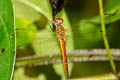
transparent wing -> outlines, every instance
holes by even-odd
[[[81,24],[80,24],[69,27],[67,27],[67,29],[65,25],[66,30],[66,45],[67,51],[71,51],[75,49],[87,49],[98,48],[102,47],[102,39],[101,35],[100,28],[99,26],[95,26],[91,24],[84,24],[84,22]],[[59,41],[57,40],[56,33],[51,31],[51,29],[49,28],[45,30],[43,30],[37,31],[36,34],[34,41],[31,43],[36,54],[40,54],[55,53],[60,53]],[[23,30],[26,31],[28,30]]]
[[[68,42],[71,38],[72,40],[71,44],[73,41],[74,47],[74,49],[88,49],[97,48],[101,48],[103,45],[101,31],[100,25],[86,24],[86,22],[82,21],[84,22],[82,22],[79,24],[72,27],[71,25],[71,29],[68,29],[66,35],[67,33],[67,40]],[[70,42],[66,43],[69,44],[69,43]]]

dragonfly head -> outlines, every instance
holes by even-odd
[[[53,23],[54,23],[55,26],[61,26],[63,23],[63,19],[61,18],[55,18]]]

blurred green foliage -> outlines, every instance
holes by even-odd
[[[19,52],[19,50],[18,50],[18,54],[25,55],[21,53],[28,53],[28,55],[30,55],[29,53],[31,53],[35,55],[40,55],[58,53],[60,52],[59,44],[56,37],[56,34],[51,30],[49,25],[52,25],[52,14],[50,5],[49,0],[15,0],[14,3],[15,7],[16,23],[16,28],[17,28],[21,29],[17,32],[17,45],[23,46],[22,47],[22,52]],[[67,51],[71,51],[77,49],[89,49],[100,48],[104,48],[103,41],[101,34],[100,19],[99,14],[98,1],[96,0],[90,0],[92,1],[86,0],[79,0],[75,1],[73,0],[69,0],[65,7],[57,17],[62,17],[64,21],[64,25],[67,31]],[[20,68],[16,68],[14,76],[14,80],[65,80],[65,76],[62,63],[60,64],[55,64],[46,66],[30,67],[28,66]],[[120,27],[119,28],[120,22],[119,23],[120,15],[120,0],[104,0],[105,21],[106,25],[108,39],[110,43],[109,43],[111,48],[120,48],[120,38],[118,37],[120,33],[119,31]],[[99,75],[104,78],[105,77],[100,75],[112,72],[110,67],[109,62],[87,62],[85,63],[69,63],[69,66],[70,78],[75,78],[86,77],[90,76]],[[111,78],[112,76],[107,75]],[[119,64],[116,65],[119,67]],[[52,59],[47,59],[50,60]],[[26,73],[31,73],[29,74]]]
[[[18,18],[18,20],[16,17],[16,33],[17,37],[16,35],[17,39],[17,45],[19,49],[24,49],[29,43],[33,42],[33,41],[35,37],[36,32],[36,28],[35,25],[31,24],[28,19],[24,18],[22,19]]]

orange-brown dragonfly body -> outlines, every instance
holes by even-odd
[[[59,42],[60,40],[60,44],[62,55],[63,61],[65,73],[67,77],[69,76],[68,69],[68,65],[66,51],[66,43],[65,45],[66,41],[66,37],[65,33],[66,31],[64,27],[62,26],[63,22],[63,19],[61,18],[55,18],[53,24],[54,22],[54,24],[56,27],[56,34],[58,38]]]

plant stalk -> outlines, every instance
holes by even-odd
[[[102,0],[98,0],[99,4],[99,11],[101,19],[101,26],[102,34],[104,42],[104,43],[108,57],[109,57],[110,65],[111,63],[112,71],[116,74],[117,73],[116,69],[115,64],[112,57],[109,45],[106,34],[105,23],[104,22],[104,18],[103,5],[103,1]]]

